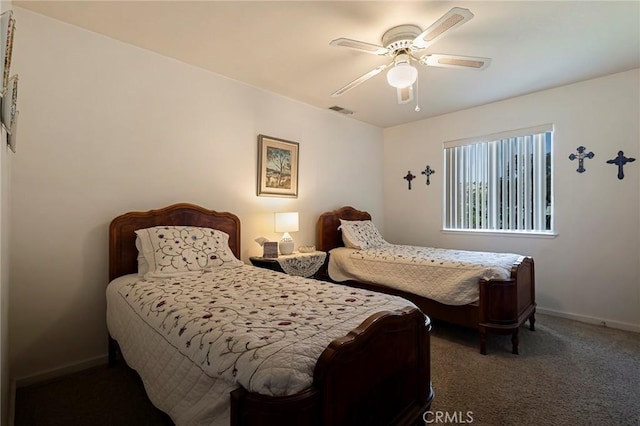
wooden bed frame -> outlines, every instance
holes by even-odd
[[[310,388],[297,394],[284,397],[271,397],[249,392],[240,387],[231,393],[231,425],[268,425],[317,426],[365,424],[405,425],[422,423],[422,416],[430,407],[433,396],[430,379],[430,320],[416,308],[407,308],[400,311],[385,311],[374,314],[345,336],[331,342],[321,355],[315,367],[313,384]],[[221,213],[190,204],[182,203],[157,210],[127,213],[116,218],[111,222],[109,230],[109,281],[120,276],[137,272],[137,250],[135,246],[135,230],[160,225],[202,226],[221,230],[229,234],[229,246],[236,256],[240,259],[240,222],[237,216],[225,212]],[[109,336],[109,363],[114,364],[120,356],[118,343]]]
[[[478,329],[480,333],[480,354],[486,354],[486,345],[487,333],[508,334],[512,336],[512,353],[518,354],[518,334],[520,326],[528,320],[530,330],[535,330],[535,294],[534,263],[532,257],[524,257],[522,261],[513,265],[510,278],[506,280],[479,280],[479,301],[473,304],[458,306],[446,305],[424,297],[372,283],[349,281],[342,283],[349,285],[401,296],[412,301],[430,318]],[[328,253],[331,249],[344,246],[340,229],[340,220],[371,220],[371,215],[367,212],[347,206],[320,215],[317,224],[317,249]],[[325,269],[323,279],[331,280]]]

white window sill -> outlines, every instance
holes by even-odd
[[[478,230],[466,230],[446,229],[442,229],[440,233],[447,234],[457,234],[485,236],[516,237],[552,239],[558,236],[558,234],[554,232],[523,231],[512,231]]]

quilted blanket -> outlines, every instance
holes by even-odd
[[[126,283],[117,289],[117,296],[126,302],[137,316],[183,356],[187,358],[207,376],[242,386],[250,391],[272,396],[290,395],[309,387],[312,383],[314,367],[319,356],[332,340],[345,335],[375,312],[413,306],[410,302],[400,298],[288,275],[245,265],[231,269],[214,269],[194,275],[185,275],[169,278],[148,278]]]
[[[493,253],[391,244],[386,244],[377,247],[364,250],[345,248],[337,248],[330,251],[329,276],[336,281],[355,280],[383,285],[429,298],[448,305],[462,305],[476,302],[479,297],[478,280],[483,279],[506,279],[510,277],[510,271],[513,264],[522,259],[521,255],[509,253]]]

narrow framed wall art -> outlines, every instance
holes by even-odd
[[[9,81],[11,60],[12,56],[13,40],[15,25],[15,20],[13,17],[13,11],[9,10],[1,14],[0,15],[0,33],[3,41],[0,46],[0,63],[1,71],[0,75],[2,78],[2,86],[0,90],[3,94],[7,88]]]

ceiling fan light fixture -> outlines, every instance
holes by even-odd
[[[397,56],[394,67],[387,72],[387,81],[392,87],[399,88],[405,88],[414,84],[417,79],[418,71],[410,62],[409,56],[405,54],[401,54]]]

